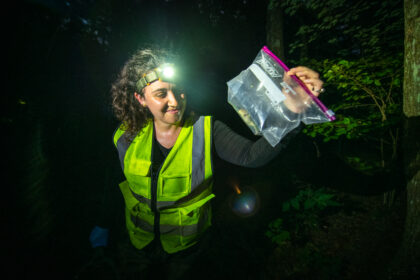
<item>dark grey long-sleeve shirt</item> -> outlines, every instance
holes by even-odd
[[[262,137],[254,142],[236,133],[221,121],[216,120],[213,125],[213,138],[214,148],[218,156],[222,159],[233,164],[245,167],[259,167],[265,165],[279,154],[279,153],[301,129],[298,128],[292,131],[278,144],[274,148]]]

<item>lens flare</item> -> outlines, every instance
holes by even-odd
[[[257,193],[252,187],[246,186],[241,188],[237,185],[234,185],[234,189],[236,193],[231,197],[230,204],[233,211],[237,215],[241,217],[247,217],[252,216],[258,212],[259,208],[259,197]]]
[[[235,185],[234,188],[236,192],[238,195],[241,194],[241,191],[237,185]]]

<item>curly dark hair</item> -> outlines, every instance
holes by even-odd
[[[117,119],[121,121],[123,125],[123,129],[131,135],[137,134],[145,125],[152,116],[148,108],[141,106],[134,96],[137,81],[142,77],[142,75],[156,68],[162,64],[169,61],[174,61],[179,57],[176,53],[167,49],[157,47],[149,48],[138,49],[127,61],[123,67],[116,80],[112,85],[111,90],[112,105],[114,113]],[[144,95],[144,91],[137,93],[143,96]]]

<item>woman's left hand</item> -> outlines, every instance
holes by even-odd
[[[292,87],[296,94],[292,94],[288,92],[284,92],[286,96],[284,103],[289,110],[296,113],[299,113],[307,109],[312,99],[305,91],[302,87],[298,86],[296,82],[290,76],[294,75],[300,79],[312,93],[315,96],[317,96],[324,91],[323,87],[323,81],[319,79],[319,74],[311,69],[303,66],[299,66],[289,70],[284,77],[284,81],[290,85],[296,84]]]
[[[291,68],[286,74],[290,76],[294,75],[298,77],[308,88],[315,96],[319,96],[319,95],[323,90],[323,81],[319,79],[319,74],[313,70],[304,66],[297,66],[299,67]]]

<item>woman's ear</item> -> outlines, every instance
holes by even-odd
[[[145,102],[144,97],[139,94],[140,93],[135,92],[134,95],[135,99],[144,107],[146,107],[147,106]]]

